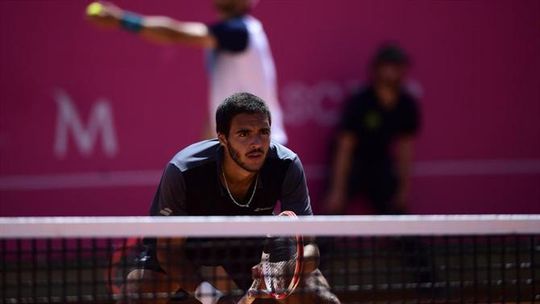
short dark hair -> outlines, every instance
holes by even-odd
[[[372,67],[377,67],[384,64],[409,65],[410,61],[409,57],[405,51],[395,42],[386,42],[379,47],[375,55],[372,60]]]
[[[267,116],[271,126],[271,114],[265,102],[259,97],[247,92],[239,92],[241,93],[236,93],[228,97],[218,106],[215,117],[216,121],[216,129],[217,133],[221,133],[227,135],[229,134],[232,119],[237,115],[242,113],[253,114],[261,113]]]

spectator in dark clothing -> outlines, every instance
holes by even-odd
[[[410,181],[409,175],[413,150],[413,140],[419,128],[419,113],[416,100],[404,90],[403,83],[410,62],[404,51],[395,45],[388,44],[382,46],[375,55],[370,67],[370,83],[350,98],[346,103],[335,141],[329,187],[325,203],[326,211],[331,214],[345,214],[349,200],[361,193],[370,202],[374,211],[378,214],[402,214],[406,212],[406,204]]]

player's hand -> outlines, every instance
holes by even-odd
[[[304,246],[303,265],[302,272],[303,276],[309,274],[316,270],[319,266],[320,260],[320,254],[318,246],[313,243],[309,243]]]
[[[236,304],[250,304],[254,302],[258,298],[271,298],[270,295],[263,292],[262,291],[266,290],[266,285],[263,276],[261,263],[260,263],[252,267],[251,272],[252,270],[252,275],[253,283],[247,292]]]
[[[256,299],[261,298],[265,298],[267,299],[272,298],[270,294],[266,292],[267,288],[264,278],[262,270],[262,264],[260,263],[252,267],[251,272],[252,270],[252,276],[253,282],[251,286],[248,290],[246,294],[240,300],[237,304],[248,304],[252,303]]]
[[[343,214],[345,211],[346,200],[346,196],[344,192],[342,191],[330,191],[324,201],[325,206],[327,215],[328,214]]]
[[[107,2],[93,2],[87,6],[86,15],[87,19],[92,23],[102,27],[117,27],[119,24],[123,14],[123,10],[117,6],[111,3]]]
[[[252,267],[251,272],[252,270],[252,278],[254,281],[253,285],[251,287],[248,291],[248,296],[255,298],[271,298],[270,295],[262,292],[260,291],[267,290],[267,287],[264,278],[262,270],[262,264],[260,263]]]

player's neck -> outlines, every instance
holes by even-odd
[[[255,178],[257,174],[256,172],[251,172],[244,169],[234,162],[229,156],[224,159],[222,170],[226,177],[228,182],[233,185],[240,185],[245,184],[249,185]]]
[[[394,108],[397,102],[399,93],[399,90],[393,87],[385,85],[376,85],[375,90],[377,97],[378,100],[381,105],[382,106],[387,109],[391,109]]]

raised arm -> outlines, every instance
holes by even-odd
[[[210,32],[209,28],[203,23],[197,22],[186,22],[180,21],[164,16],[146,16],[124,10],[117,6],[111,3],[95,3],[90,4],[87,10],[87,16],[90,21],[100,26],[122,28],[126,30],[138,33],[142,36],[153,41],[175,43],[181,43],[194,46],[208,48],[212,48],[217,46],[217,40]]]

